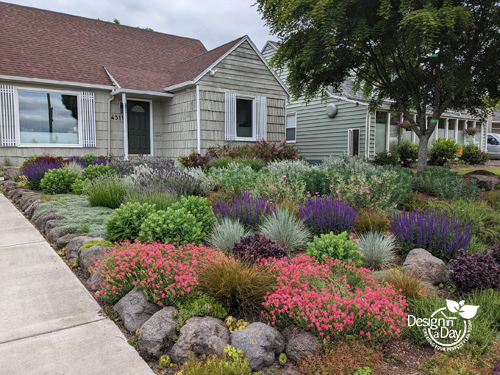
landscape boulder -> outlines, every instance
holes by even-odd
[[[85,279],[90,277],[89,267],[94,267],[97,260],[103,259],[105,255],[105,251],[113,248],[96,245],[91,247],[80,250],[78,256],[80,266],[83,272]]]
[[[88,288],[92,290],[93,292],[97,292],[99,290],[99,286],[102,285],[103,280],[102,277],[101,268],[95,268],[86,283]]]
[[[60,250],[67,246],[69,242],[73,239],[77,237],[81,237],[82,235],[83,234],[71,233],[59,238],[56,242],[56,247]]]
[[[81,235],[79,236],[74,238],[70,240],[71,241],[67,244],[66,259],[72,264],[77,259],[78,259],[80,248],[88,242],[90,241],[97,240],[105,240],[102,238],[98,238],[86,235]]]
[[[258,322],[251,324],[245,328],[231,333],[231,345],[236,348],[243,350],[249,361],[250,367],[256,371],[272,365],[276,356],[283,352],[285,348],[285,342],[284,338],[279,331],[263,323]]]
[[[286,354],[288,359],[295,363],[300,359],[305,359],[310,356],[318,354],[321,347],[321,343],[319,339],[311,333],[303,330],[299,328],[293,328],[285,333],[286,329],[283,333],[286,343]]]
[[[119,315],[123,322],[126,330],[133,333],[151,318],[156,312],[160,310],[159,306],[153,303],[147,301],[145,294],[142,290],[132,290],[122,298],[115,304],[114,309]]]
[[[230,336],[229,331],[225,324],[221,320],[211,317],[195,317],[187,320],[184,326],[181,328],[178,340],[173,346],[169,354],[173,363],[179,364],[192,357],[197,360],[203,355],[209,355],[214,354],[221,358],[225,346],[230,343]]]
[[[9,166],[5,166],[3,167],[4,175],[4,179],[7,180],[11,180],[15,177],[13,176],[19,176],[20,172],[20,168],[18,167]]]
[[[44,233],[46,234],[50,233],[51,230],[59,226],[62,222],[62,220],[48,220],[45,225],[44,229]]]
[[[58,210],[47,210],[41,214],[34,222],[35,227],[39,229],[39,230],[43,230],[47,221],[50,220],[58,219],[63,220],[61,219],[65,218],[57,214]]]
[[[17,183],[13,181],[4,181],[2,185],[2,187],[4,190],[11,186],[17,186]]]
[[[424,249],[418,248],[410,251],[406,258],[402,268],[403,273],[411,272],[421,277],[423,281],[426,281],[435,284],[441,283],[446,273],[446,265],[442,260],[434,256],[429,252]]]
[[[485,189],[483,190],[489,191],[493,189],[494,187],[500,183],[500,179],[498,177],[494,176],[474,175],[470,175],[471,180],[476,180],[480,189]]]
[[[56,243],[58,239],[68,234],[69,233],[67,229],[62,227],[55,227],[48,232],[48,238],[50,243]]]
[[[29,192],[23,189],[19,189],[21,190],[17,190],[12,196],[12,198],[13,202],[17,204],[21,200],[23,196],[27,195]]]
[[[157,358],[166,353],[172,344],[172,340],[177,330],[178,319],[173,317],[174,314],[177,310],[173,307],[165,307],[157,312],[148,320],[141,327],[138,338],[139,350]]]
[[[39,198],[37,198],[33,200],[30,200],[30,204],[23,210],[24,214],[31,220],[32,217],[34,213],[38,207],[42,202]]]

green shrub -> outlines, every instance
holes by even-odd
[[[466,182],[460,175],[447,174],[440,179],[436,179],[432,181],[432,193],[440,199],[458,199],[462,198],[476,200],[479,194],[479,189],[477,181],[473,180]]]
[[[83,163],[84,161],[85,167],[91,166],[90,165],[90,164],[98,159],[98,157],[94,155],[90,154],[89,154],[82,156]]]
[[[440,137],[432,141],[431,147],[428,154],[432,165],[442,166],[451,160],[454,160],[461,147],[454,139],[448,138]]]
[[[84,194],[88,196],[89,204],[94,207],[97,206],[107,207],[115,209],[119,207],[124,201],[127,191],[128,182],[124,179],[114,174],[104,174],[91,181],[86,182],[83,189]]]
[[[256,185],[256,180],[262,171],[258,172],[253,171],[250,167],[242,164],[233,164],[225,168],[210,168],[209,174],[214,180],[217,185],[226,192],[232,194],[239,194],[246,190],[253,190]]]
[[[80,250],[88,248],[95,246],[113,247],[115,245],[111,242],[106,240],[92,240],[82,245],[84,246],[80,247]]]
[[[121,242],[127,240],[133,240],[138,238],[142,223],[148,216],[155,212],[156,207],[147,203],[139,204],[141,203],[134,203],[122,204],[119,208],[114,211],[112,215],[106,223],[107,236],[113,241]]]
[[[195,217],[196,221],[201,224],[202,237],[204,237],[211,232],[216,220],[216,219],[213,213],[211,204],[209,203],[208,199],[200,197],[195,196],[191,196],[187,198],[182,196],[180,202],[177,202],[172,205],[171,208],[173,210],[184,208]]]
[[[387,235],[375,230],[371,230],[362,234],[361,234],[356,242],[358,251],[364,255],[363,262],[363,266],[375,270],[379,270],[385,268],[394,262],[396,245],[394,236],[391,234]]]
[[[401,163],[401,166],[409,168],[413,166],[416,162],[418,158],[418,145],[413,143],[409,140],[404,140],[397,146],[396,150],[399,155],[399,159]]]
[[[369,160],[361,156],[352,156],[346,153],[344,153],[338,156],[334,156],[332,155],[322,160],[322,163],[319,167],[319,169],[329,171],[342,171],[353,170],[366,173],[365,174],[373,175],[380,171],[380,167],[376,166]]]
[[[65,168],[58,169],[52,169],[47,171],[43,177],[40,182],[40,186],[44,193],[49,194],[63,194],[67,193],[71,191],[71,186],[75,181],[78,177],[78,173]]]
[[[229,345],[226,345],[222,358],[218,358],[217,355],[211,355],[204,361],[197,361],[193,358],[185,362],[184,363],[179,374],[186,375],[206,375],[210,374],[227,375],[260,375],[260,372],[254,373],[250,367],[247,357],[244,354],[243,350],[234,348]]]
[[[450,178],[450,176],[459,176],[457,172],[453,171],[448,167],[431,167],[427,166],[424,170],[419,170],[416,175],[415,182],[415,190],[422,193],[432,194],[434,186],[434,181],[438,180]]]
[[[491,156],[487,152],[483,152],[479,146],[474,144],[470,144],[463,146],[462,154],[459,159],[463,161],[467,164],[475,165],[476,164],[482,164],[489,160]]]
[[[199,273],[198,277],[198,281],[201,291],[211,297],[222,305],[231,313],[245,314],[254,311],[260,311],[264,301],[264,297],[273,287],[276,283],[276,275],[268,268],[264,266],[259,266],[252,262],[244,262],[231,258],[223,262],[215,262],[210,264]]]
[[[267,169],[272,172],[288,176],[292,174],[300,174],[305,172],[311,169],[311,166],[306,161],[302,160],[277,160],[268,164],[266,168]]]
[[[146,203],[151,205],[155,205],[157,210],[165,210],[170,207],[175,203],[179,201],[179,197],[176,192],[168,191],[164,191],[153,189],[142,189],[132,185],[127,185],[127,190],[126,195],[124,199],[124,203]]]
[[[328,255],[328,257],[351,263],[355,263],[357,266],[361,266],[364,256],[357,251],[357,246],[353,241],[349,240],[347,232],[343,232],[338,235],[334,235],[333,232],[328,234],[321,234],[320,237],[314,236],[313,242],[307,243],[307,255],[316,257],[320,261],[324,261]]]
[[[234,246],[235,241],[239,241],[241,238],[249,236],[253,231],[245,231],[244,226],[238,222],[225,217],[220,219],[220,223],[215,224],[212,233],[207,236],[206,240],[206,244],[210,247],[214,249],[219,249],[227,254],[231,253]]]
[[[301,203],[306,200],[306,192],[305,183],[297,174],[285,175],[274,172],[269,172],[267,173],[260,173],[256,180],[255,187],[252,191],[253,194],[257,196],[263,196],[270,200],[272,200],[277,203],[281,203],[286,200],[290,200]]]
[[[240,158],[234,159],[235,164],[236,163],[250,166],[253,170],[258,171],[262,169],[266,165],[264,161],[263,160],[258,158],[244,157],[245,158]]]
[[[265,235],[266,237],[284,247],[289,251],[300,250],[304,248],[310,238],[310,234],[304,226],[301,220],[295,216],[293,212],[286,210],[282,210],[278,209],[276,213],[272,213],[266,217],[263,223],[259,228],[259,232]]]
[[[107,174],[115,174],[116,172],[107,165],[104,165],[101,164],[97,165],[91,165],[87,167],[82,171],[81,175],[81,179],[84,180],[88,180],[90,181],[94,180],[98,177]]]
[[[305,184],[305,191],[311,195],[309,196],[324,195],[328,195],[330,192],[330,185],[331,185],[329,177],[333,174],[327,171],[312,169],[303,173],[299,177]]]
[[[79,194],[79,195],[83,194],[85,181],[84,182],[81,178],[77,178],[71,186],[71,192],[72,190],[75,194]]]
[[[196,195],[208,196],[215,188],[215,183],[214,179],[210,176],[206,174],[202,167],[198,167],[196,168],[187,168],[185,172],[192,176],[196,181],[196,188],[193,194]]]
[[[484,201],[478,202],[463,200],[452,201],[454,202],[434,201],[428,201],[430,211],[441,211],[444,209],[446,214],[451,218],[455,214],[457,219],[461,219],[463,224],[470,220],[471,222],[471,234],[477,237],[477,241],[491,246],[500,242],[500,215]]]
[[[186,208],[180,208],[174,211],[171,207],[164,211],[158,211],[148,216],[142,223],[138,238],[142,242],[146,242],[150,240],[164,243],[184,245],[191,243],[200,244],[203,238],[202,223],[197,221],[195,216],[189,212]]]
[[[204,294],[202,294],[190,301],[181,304],[179,309],[178,316],[178,322],[177,329],[179,330],[184,325],[187,320],[193,317],[199,317],[210,316],[221,320],[225,318],[228,314],[225,308],[219,303],[209,296]]]
[[[232,157],[226,156],[220,156],[220,157],[213,159],[212,160],[210,163],[211,167],[216,168],[226,168],[232,163],[235,161]]]
[[[417,209],[420,211],[424,211],[427,207],[427,202],[420,196],[418,192],[410,192],[400,203],[397,208],[403,209],[407,211],[416,211]]]
[[[375,159],[374,161],[376,165],[384,166],[385,165],[390,165],[394,166],[398,165],[399,159],[399,154],[397,150],[394,150],[389,152],[385,151],[380,152],[375,155]]]
[[[500,211],[500,190],[495,190],[489,192],[485,199],[490,205],[491,207],[497,211]]]

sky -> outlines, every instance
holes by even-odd
[[[209,50],[245,35],[250,37],[260,51],[267,40],[274,40],[257,11],[257,7],[253,5],[256,0],[218,0],[214,1],[200,0],[88,0],[81,1],[69,0],[2,0],[10,3],[65,13],[95,19],[99,18],[106,21],[112,21],[116,18],[124,25],[144,28],[149,27],[155,31],[198,39],[206,46]]]

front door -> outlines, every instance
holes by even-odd
[[[128,155],[149,154],[151,153],[150,142],[150,102],[134,101],[127,101],[128,138]]]

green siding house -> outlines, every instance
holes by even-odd
[[[331,155],[337,156],[346,152],[352,155],[360,155],[372,159],[376,153],[394,150],[401,141],[408,139],[417,144],[419,140],[414,132],[401,129],[397,124],[403,120],[399,114],[390,113],[390,102],[385,103],[380,109],[373,113],[368,110],[368,101],[352,90],[352,83],[348,79],[342,86],[340,93],[326,92],[327,97],[326,101],[319,98],[313,100],[306,104],[301,100],[287,102],[286,111],[286,141],[295,143],[309,162],[316,163]],[[439,136],[451,138],[464,145],[470,143],[478,144],[482,149],[486,150],[487,132],[487,125],[466,114],[448,111],[443,114],[435,131],[431,137],[431,141]],[[262,49],[262,54],[268,62],[278,50],[277,42],[268,41]],[[466,137],[464,130],[471,127],[481,128],[475,137]],[[287,72],[285,68],[279,75],[282,81],[286,83]]]

